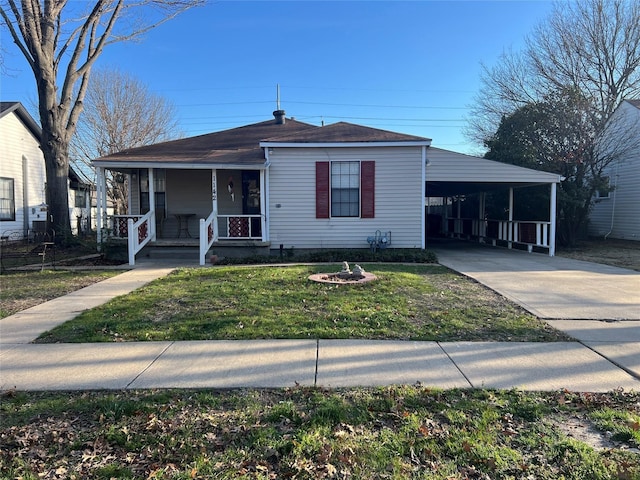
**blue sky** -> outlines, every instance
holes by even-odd
[[[281,108],[296,119],[316,125],[343,121],[432,138],[434,146],[465,153],[479,153],[479,146],[471,144],[463,134],[470,105],[480,86],[481,63],[492,66],[506,48],[520,49],[527,34],[551,12],[551,0],[523,1],[300,1],[218,1],[190,11],[152,31],[135,43],[114,44],[106,48],[97,65],[116,68],[141,80],[152,92],[168,99],[177,109],[179,126],[185,136],[197,135],[270,119],[276,104],[276,85],[280,85]],[[2,77],[0,96],[3,101],[21,101],[32,111],[36,97],[35,85],[28,65],[2,30],[2,43],[9,74]]]

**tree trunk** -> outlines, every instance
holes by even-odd
[[[41,147],[45,161],[47,183],[46,188],[46,196],[48,208],[48,215],[47,230],[55,233],[57,242],[62,241],[71,234],[69,211],[68,188],[69,163],[67,134],[64,124],[64,120],[66,116],[66,110],[63,105],[58,106],[56,100],[56,93],[55,83],[47,80],[47,75],[43,74],[39,81],[38,89],[39,93],[40,118],[42,127]]]
[[[65,146],[59,142],[48,142],[48,148],[44,149],[44,153],[46,168],[46,178],[47,182],[46,195],[48,207],[48,231],[52,229],[55,233],[57,241],[61,241],[69,236],[71,232],[69,212],[68,185],[68,178],[69,170],[68,155]]]
[[[53,61],[43,62],[40,68],[34,70],[36,77],[39,100],[39,112],[42,131],[41,146],[45,162],[47,183],[46,188],[46,195],[48,210],[47,232],[54,231],[56,238],[56,242],[61,242],[71,234],[69,211],[68,188],[69,160],[69,136],[66,126],[71,99],[64,99],[58,103],[56,81],[56,70],[52,67]]]

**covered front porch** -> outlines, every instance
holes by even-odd
[[[152,244],[169,246],[190,245],[199,247],[199,265],[205,265],[208,250],[216,246],[245,246],[262,247],[269,246],[265,193],[267,168],[192,169],[178,168],[154,168],[118,169],[117,173],[125,177],[128,191],[127,210],[125,214],[107,215],[107,169],[97,166],[97,194],[98,243],[108,240],[125,240],[128,245],[129,264],[134,266],[136,256],[145,246]]]

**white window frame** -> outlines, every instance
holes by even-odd
[[[361,214],[361,161],[330,161],[329,181],[330,207],[330,218],[360,218]],[[351,197],[345,201],[341,201],[334,206],[334,190],[339,191],[343,194],[346,189],[348,196],[353,196],[355,191],[355,202]],[[349,209],[348,214],[344,214],[343,208]],[[339,209],[339,214],[334,213]],[[334,185],[339,182],[339,186]],[[352,211],[355,206],[355,212]]]
[[[0,221],[15,221],[16,217],[15,196],[15,178],[0,177]]]

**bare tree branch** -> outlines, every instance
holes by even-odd
[[[600,113],[600,121],[602,126],[623,99],[639,97],[640,90],[640,2],[636,0],[573,0],[569,2],[557,2],[549,17],[538,25],[526,39],[526,48],[520,52],[507,52],[500,57],[497,64],[491,69],[485,67],[481,78],[482,86],[472,106],[472,115],[483,120],[472,120],[467,129],[467,136],[480,143],[487,138],[487,133],[495,132],[503,115],[510,113],[527,102],[539,101],[552,92],[568,88],[575,88],[592,101]]]
[[[82,171],[87,171],[92,159],[127,149],[176,138],[180,136],[175,118],[175,108],[163,98],[150,93],[144,85],[134,78],[116,70],[100,69],[93,72],[92,83],[85,98],[84,110],[74,137],[71,143],[71,155],[75,162],[80,163]],[[127,188],[122,175],[109,175],[107,179],[109,197],[116,207],[116,211],[125,213],[127,202]]]
[[[70,232],[67,199],[67,184],[69,165],[69,144],[75,132],[89,84],[92,67],[106,46],[115,42],[133,39],[171,19],[191,7],[203,4],[205,0],[94,0],[86,10],[86,2],[70,2],[62,0],[0,0],[0,18],[33,71],[38,91],[39,115],[43,133],[41,145],[44,155],[47,174],[47,202],[52,215],[55,229],[60,233]],[[58,83],[60,70],[65,72],[62,81]]]

